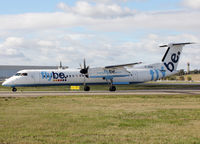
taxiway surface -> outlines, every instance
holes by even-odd
[[[120,91],[113,92],[103,91],[92,91],[88,92],[80,91],[33,91],[15,92],[16,93],[5,91],[1,91],[0,93],[0,97],[32,97],[49,96],[71,96],[82,95],[80,96],[89,95],[172,95],[181,94],[200,95],[200,90],[122,90]]]

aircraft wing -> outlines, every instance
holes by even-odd
[[[143,63],[141,62],[137,62],[135,63],[124,64],[118,65],[105,66],[105,69],[114,69],[128,67],[132,66]]]
[[[139,63],[131,63],[127,64],[115,65],[103,67],[97,68],[90,68],[89,71],[89,77],[92,78],[102,78],[106,80],[112,79],[118,77],[116,78],[122,77],[126,77],[130,75],[130,72],[124,67],[133,66],[139,64],[141,64],[141,62],[137,62]]]

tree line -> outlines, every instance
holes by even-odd
[[[188,81],[192,81],[192,77],[191,76],[187,76],[185,75],[192,74],[200,74],[200,70],[196,69],[191,71],[189,71],[189,73],[185,71],[183,70],[185,69],[183,69],[179,70],[179,72],[177,74],[163,78],[163,80],[178,80],[183,81],[187,80]]]

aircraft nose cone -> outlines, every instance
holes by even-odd
[[[6,82],[5,80],[2,84],[2,86],[6,86]]]
[[[12,85],[12,82],[8,79],[9,80],[5,80],[2,84],[2,86],[8,86]]]

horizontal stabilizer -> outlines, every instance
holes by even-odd
[[[184,45],[195,44],[192,42],[188,42],[186,43],[171,43],[167,45],[163,45],[159,47],[166,47],[175,46]]]

